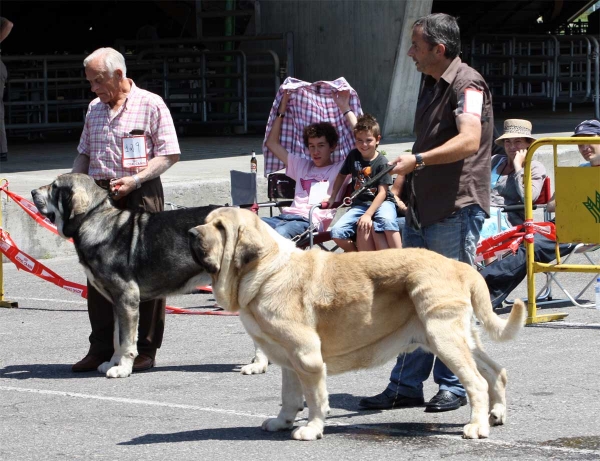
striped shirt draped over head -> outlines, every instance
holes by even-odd
[[[275,99],[270,113],[263,143],[263,148],[265,171],[265,176],[273,172],[283,169],[285,165],[267,149],[266,140],[270,132],[278,110],[281,99],[286,91],[292,91],[287,107],[286,115],[282,120],[282,129],[280,139],[281,145],[291,154],[298,155],[303,158],[311,159],[303,140],[303,130],[308,124],[323,122],[330,122],[337,130],[339,137],[338,145],[331,157],[333,163],[342,161],[355,146],[354,136],[352,130],[347,124],[344,116],[336,104],[333,98],[336,92],[350,90],[350,107],[357,117],[362,114],[360,102],[356,92],[343,77],[337,79],[333,81],[321,81],[310,83],[288,77],[280,87]]]

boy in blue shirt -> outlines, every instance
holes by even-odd
[[[387,173],[378,182],[355,198],[350,208],[330,230],[333,239],[340,248],[347,252],[360,250],[369,251],[390,248],[401,248],[401,239],[396,218],[395,200],[389,189],[393,179]],[[338,192],[344,183],[348,175],[352,175],[352,182],[354,190],[358,190],[371,179],[387,167],[387,159],[376,150],[381,138],[379,124],[372,115],[366,114],[359,117],[353,130],[356,142],[356,148],[349,153],[335,181],[328,207],[331,207]],[[358,233],[356,245],[351,238],[357,234],[357,230],[362,230]],[[369,239],[372,233],[374,239]]]

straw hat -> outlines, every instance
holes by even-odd
[[[535,138],[531,134],[532,129],[532,125],[529,121],[521,119],[508,119],[504,121],[504,133],[500,137],[495,140],[495,143],[500,146],[504,146],[504,140],[510,138],[525,138],[535,142]]]

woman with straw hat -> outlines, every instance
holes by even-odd
[[[498,220],[499,206],[524,204],[524,165],[527,149],[535,139],[532,135],[532,125],[530,121],[519,119],[507,119],[504,123],[504,133],[494,141],[499,146],[503,147],[507,154],[497,154],[492,156],[491,187],[491,204],[490,217],[484,223],[480,236],[481,240],[487,238],[511,227],[524,222],[524,211],[511,212],[502,216],[501,230],[498,226]],[[539,161],[532,161],[531,169],[533,201],[537,200],[543,186],[544,180],[547,175],[544,167]]]

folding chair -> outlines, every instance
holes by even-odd
[[[312,248],[315,244],[324,250],[333,252],[340,248],[335,244],[330,248],[326,247],[325,243],[332,241],[331,233],[329,230],[319,231],[314,230],[310,232],[307,232],[298,239],[295,245],[300,248]],[[346,187],[342,200],[338,202],[334,202],[333,207],[334,209],[338,209],[343,206],[348,206],[348,202],[346,201],[354,191],[350,181]],[[309,222],[312,222],[312,217],[315,210],[323,208],[322,204],[314,204],[309,211]]]
[[[250,173],[234,170],[230,170],[231,197],[233,206],[246,207],[250,207],[257,202],[257,177],[256,173]]]
[[[268,202],[256,203],[256,174],[231,170],[231,191],[232,205],[244,208],[255,208],[256,211],[261,208],[269,208],[269,213],[272,217],[274,208],[278,208],[280,213],[283,207],[291,206],[294,198],[296,182],[294,180],[283,173],[273,173],[268,176],[267,191]],[[303,235],[296,241],[298,248],[312,248],[313,244],[318,244],[323,250],[330,250],[322,244],[331,239],[329,232],[320,232],[312,231]],[[315,207],[309,211],[309,221],[312,222],[312,214]]]
[[[525,234],[523,226],[515,226],[498,234],[483,240],[478,245],[476,251],[476,266],[480,271],[484,266],[483,261],[494,256],[499,260],[508,255],[513,254],[521,243]],[[544,221],[550,221],[550,217],[546,210],[546,206],[552,197],[551,182],[549,177],[546,177],[539,195],[533,206],[534,211],[539,207],[544,208]],[[501,214],[510,211],[522,211],[525,209],[523,204],[518,205],[506,205],[500,208],[501,213],[498,213],[498,229],[502,229],[502,218]]]
[[[273,173],[268,176],[267,194],[269,202],[259,204],[260,207],[270,207],[270,216],[273,216],[273,208],[277,207],[281,213],[282,207],[291,206],[294,198],[296,182],[294,180],[283,173]]]
[[[546,282],[540,291],[541,295],[539,293],[536,297],[536,304],[540,306],[565,302],[565,299],[555,299],[553,296],[552,284],[556,284],[572,304],[578,307],[595,307],[595,301],[585,301],[582,297],[589,287],[593,285],[600,273],[595,273],[585,287],[574,296],[559,280],[560,273],[556,272],[546,272]],[[576,254],[583,255],[592,267],[600,264],[600,258],[596,257],[596,261],[590,256],[600,248],[599,244],[586,244],[580,243],[575,246],[574,250],[570,253],[562,260],[562,264],[568,264],[571,257]]]

